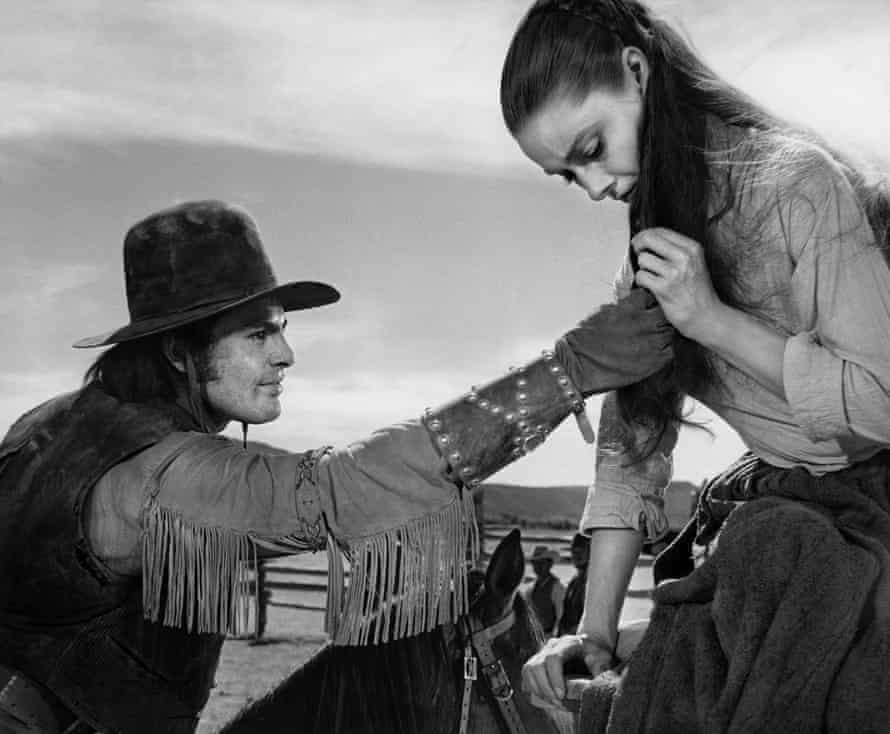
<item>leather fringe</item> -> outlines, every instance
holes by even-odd
[[[441,511],[376,535],[358,539],[345,552],[333,537],[328,536],[328,593],[325,626],[336,645],[376,644],[412,636],[455,620],[468,609],[468,572],[479,556],[479,539],[472,494],[465,490]],[[249,617],[249,562],[257,556],[251,536],[224,528],[201,526],[153,503],[145,512],[143,541],[143,612],[146,619],[198,633],[243,634]],[[345,562],[349,564],[350,580],[346,585]]]
[[[466,490],[443,510],[382,533],[352,541],[345,556],[335,542],[329,540],[329,593],[326,619],[328,632],[337,645],[356,645],[377,644],[415,635],[456,619],[468,609],[468,573],[479,555],[479,539],[472,494]],[[342,599],[344,559],[350,563],[350,581]]]
[[[241,634],[246,626],[250,608],[248,562],[255,557],[254,543],[248,535],[224,528],[199,526],[177,514],[154,504],[147,509],[144,520],[143,551],[143,607],[145,619],[199,633]]]

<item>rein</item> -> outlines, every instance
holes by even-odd
[[[472,693],[473,683],[477,680],[480,667],[486,684],[497,703],[499,710],[510,734],[527,734],[526,730],[513,699],[514,689],[500,659],[496,657],[492,645],[493,641],[510,630],[515,623],[515,611],[511,608],[509,612],[491,625],[483,627],[473,614],[468,614],[461,622],[460,627],[464,643],[464,662],[463,671],[464,683],[462,696],[459,734],[466,734],[467,730]]]

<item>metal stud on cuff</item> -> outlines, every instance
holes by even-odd
[[[537,448],[567,413],[572,412],[581,420],[585,403],[551,350],[543,350],[541,359],[519,367],[509,367],[509,375],[480,387],[474,386],[460,399],[435,411],[425,410],[425,423],[443,456],[464,484],[471,487],[478,485],[482,479],[511,461]],[[548,386],[547,374],[552,375],[552,381]],[[498,440],[500,444],[502,453],[498,454]]]

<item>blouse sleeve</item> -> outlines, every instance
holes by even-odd
[[[664,493],[672,478],[672,454],[677,438],[676,429],[670,428],[652,455],[641,461],[636,461],[621,449],[616,439],[619,434],[616,395],[610,391],[603,400],[599,421],[594,480],[589,488],[579,527],[581,533],[588,534],[596,528],[629,528],[641,531],[648,542],[658,541],[669,529],[669,522],[664,510]],[[632,265],[628,256],[620,266],[613,281],[614,298],[624,297],[630,293],[634,280]]]
[[[617,418],[615,394],[610,392],[604,399],[600,416],[594,481],[589,488],[579,530],[587,535],[596,528],[629,528],[641,531],[648,542],[659,540],[670,528],[664,508],[664,493],[672,478],[672,454],[677,436],[676,429],[670,428],[652,454],[643,460],[634,460],[619,448],[612,439],[616,433]]]
[[[890,306],[890,269],[851,185],[834,162],[822,153],[808,180],[788,195],[780,189],[779,197],[788,203],[780,207],[780,224],[794,268],[791,282],[799,329],[787,341],[784,356],[783,377],[787,400],[798,422],[810,438],[815,441],[856,437],[890,445]]]

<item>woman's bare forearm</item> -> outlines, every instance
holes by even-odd
[[[629,528],[599,528],[594,530],[591,536],[590,552],[584,609],[577,631],[613,648],[616,644],[618,624],[623,604],[631,578],[642,548],[642,532]]]

